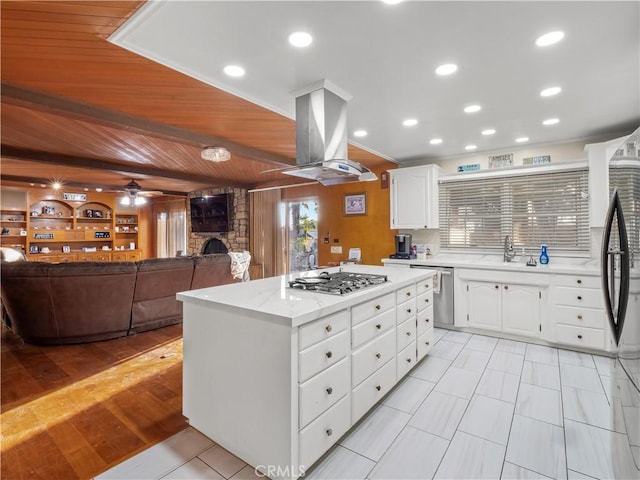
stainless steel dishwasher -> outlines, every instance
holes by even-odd
[[[450,267],[431,266],[419,265],[410,265],[411,268],[416,268],[436,270],[441,273],[441,277],[440,292],[433,295],[434,299],[434,326],[453,326],[454,322],[454,275],[453,277],[454,268]]]

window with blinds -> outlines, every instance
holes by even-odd
[[[613,192],[613,187],[617,188],[620,199],[626,227],[628,240],[630,249],[634,252],[634,257],[638,260],[640,253],[640,161],[627,161],[619,162],[615,160],[610,163],[609,176],[610,191]],[[617,225],[614,225],[612,231],[616,234],[611,237],[615,242],[617,239]]]
[[[590,247],[589,216],[588,170],[585,166],[573,169],[547,172],[521,172],[507,176],[493,176],[477,178],[442,180],[439,186],[440,232],[441,248],[471,248],[493,250],[502,249],[505,236],[510,235],[516,248],[539,249],[541,244],[547,244],[550,250],[588,251]]]

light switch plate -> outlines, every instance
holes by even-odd
[[[342,252],[342,246],[331,246],[331,253],[334,254],[341,254]]]

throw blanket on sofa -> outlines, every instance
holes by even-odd
[[[229,252],[228,254],[231,258],[231,272],[232,276],[236,279],[242,279],[242,281],[246,281],[250,280],[249,276],[249,272],[248,268],[250,263],[251,257],[250,253],[247,251],[242,252]]]

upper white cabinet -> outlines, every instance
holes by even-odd
[[[434,165],[419,166],[390,170],[391,181],[390,198],[391,218],[390,228],[395,229],[410,229],[439,228],[438,191],[439,167]]]

